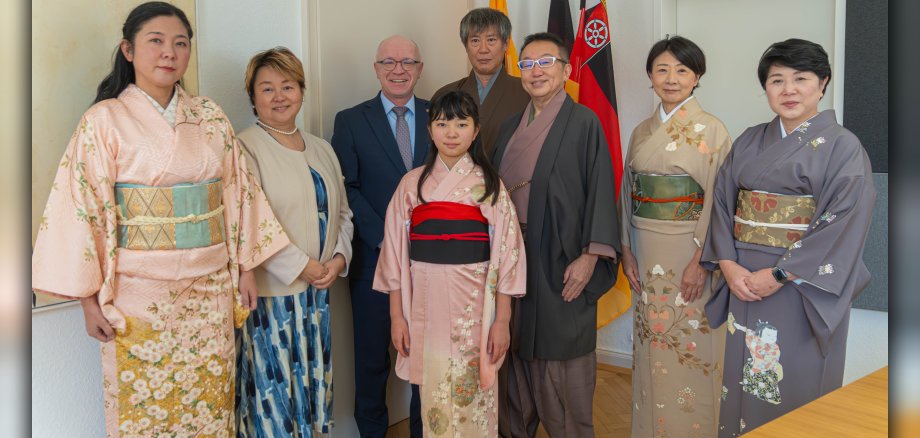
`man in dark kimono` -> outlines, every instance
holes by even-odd
[[[503,67],[505,54],[508,48],[512,27],[509,19],[503,12],[489,8],[476,8],[465,15],[460,24],[460,36],[466,50],[472,69],[468,76],[444,86],[435,93],[431,100],[450,91],[461,90],[470,94],[479,106],[480,122],[480,138],[485,149],[487,156],[491,156],[501,124],[511,116],[523,110],[530,98],[521,85],[521,80],[508,74]]]
[[[613,171],[604,133],[597,117],[590,109],[576,103],[562,90],[571,70],[566,49],[558,36],[540,32],[526,38],[521,52],[522,86],[532,99],[525,109],[504,123],[497,138],[493,160],[515,203],[524,235],[527,260],[527,295],[515,303],[512,327],[512,351],[505,363],[509,409],[500,412],[500,433],[504,436],[533,436],[540,421],[552,437],[593,437],[592,402],[596,377],[596,302],[615,282],[619,245]]]

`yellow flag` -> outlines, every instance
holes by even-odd
[[[517,77],[521,77],[521,72],[518,66],[518,57],[515,45],[512,37],[509,36],[508,47],[505,56],[504,66],[506,71],[511,75]],[[510,18],[508,11],[506,0],[490,0],[489,7],[500,11]]]
[[[629,309],[631,305],[631,301],[632,293],[627,279],[620,264],[618,269],[617,280],[614,286],[605,294],[601,297],[597,303],[597,312],[598,316],[597,323],[597,329],[604,327]]]

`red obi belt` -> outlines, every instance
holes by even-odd
[[[411,217],[410,238],[410,259],[423,262],[438,264],[464,264],[482,262],[490,259],[490,247],[489,224],[478,207],[454,202],[428,202],[413,209]]]

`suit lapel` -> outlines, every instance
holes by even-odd
[[[416,132],[414,149],[413,168],[420,166],[425,162],[429,151],[430,137],[428,129],[428,124],[429,120],[428,116],[429,102],[415,98],[415,126]]]
[[[389,124],[378,92],[377,97],[367,102],[364,107],[364,114],[371,128],[385,152],[401,175],[406,173],[405,165],[399,152],[398,145]]]

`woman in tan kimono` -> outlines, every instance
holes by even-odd
[[[177,83],[188,67],[192,29],[183,11],[168,3],[150,1],[135,8],[127,17],[112,73],[100,84],[95,104],[84,113],[61,161],[42,219],[32,258],[32,289],[81,300],[88,334],[101,341],[106,430],[108,436],[230,437],[234,435],[234,325],[239,326],[255,302],[256,286],[252,269],[290,243],[257,184],[252,179],[228,119],[218,105],[206,97],[190,97]]]
[[[662,101],[654,114],[636,127],[630,139],[619,203],[624,271],[632,288],[639,296],[635,309],[633,360],[633,402],[632,437],[673,436],[709,437],[716,433],[724,330],[711,330],[703,312],[703,305],[711,294],[710,276],[698,263],[708,227],[711,205],[710,193],[719,167],[730,148],[731,142],[726,129],[720,120],[703,111],[692,94],[705,70],[705,55],[692,41],[677,36],[657,42],[648,55],[646,69],[655,91]]]

